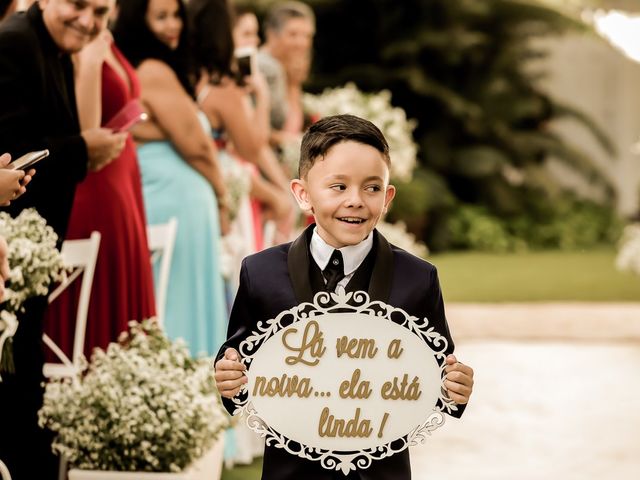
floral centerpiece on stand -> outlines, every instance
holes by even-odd
[[[211,372],[211,358],[192,359],[183,340],[170,341],[154,319],[130,323],[130,331],[122,335],[118,343],[111,343],[106,351],[96,349],[85,373],[78,379],[63,379],[51,382],[46,387],[43,407],[39,413],[39,424],[54,431],[53,450],[66,458],[70,465],[77,469],[129,472],[180,472],[204,455],[228,425],[228,417],[221,405]]]
[[[13,371],[11,340],[17,329],[19,313],[24,311],[23,304],[28,298],[47,295],[51,284],[64,280],[66,273],[60,253],[57,247],[58,236],[35,209],[25,209],[14,219],[5,212],[0,212],[0,233],[7,242],[10,273],[0,314],[0,371]]]
[[[429,253],[427,246],[422,242],[416,239],[414,235],[408,231],[405,223],[401,221],[394,223],[389,223],[381,220],[377,225],[376,228],[389,242],[398,247],[401,248],[414,255],[421,258],[426,259]]]
[[[325,89],[320,95],[305,94],[303,100],[305,111],[315,114],[321,117],[340,114],[351,114],[369,120],[381,130],[389,145],[391,161],[391,178],[406,181],[411,179],[412,173],[416,165],[417,146],[413,139],[412,134],[417,124],[415,120],[407,119],[405,111],[399,107],[394,107],[391,103],[391,93],[387,89],[374,93],[365,93],[361,91],[352,83],[348,83],[343,87]]]

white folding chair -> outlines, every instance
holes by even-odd
[[[172,217],[167,223],[163,224],[147,225],[148,246],[152,255],[151,258],[152,266],[160,257],[160,261],[157,284],[155,286],[156,308],[156,315],[159,326],[163,326],[167,292],[171,267],[171,262],[177,231],[177,219]]]
[[[65,266],[73,269],[66,279],[48,296],[49,305],[73,282],[82,274],[82,279],[76,316],[73,349],[71,359],[54,343],[48,335],[43,334],[43,341],[56,355],[62,363],[44,363],[44,374],[46,378],[75,377],[81,372],[88,310],[94,274],[102,234],[94,230],[89,239],[67,240],[63,242],[61,250],[62,259]]]
[[[9,472],[5,464],[0,459],[0,478],[3,480],[11,480],[11,477]]]

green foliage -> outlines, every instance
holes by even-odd
[[[421,168],[414,171],[412,179],[408,182],[394,182],[397,190],[395,198],[393,201],[389,217],[393,220],[402,220],[407,221],[413,218],[424,216],[429,212],[435,210],[450,208],[455,205],[455,199],[449,190],[446,184],[440,176],[436,175],[431,171]]]
[[[609,206],[602,206],[590,201],[579,199],[574,196],[566,194],[559,197],[544,201],[539,198],[531,202],[529,209],[530,215],[518,217],[508,223],[508,228],[513,234],[526,240],[532,247],[541,248],[553,248],[557,247],[566,250],[589,248],[599,244],[612,244],[619,238],[622,227],[621,221],[613,212]]]
[[[549,130],[548,125],[553,119],[569,117],[585,126],[608,153],[614,151],[611,143],[599,127],[580,111],[558,103],[539,87],[538,80],[545,74],[532,62],[546,56],[547,52],[531,40],[574,30],[588,30],[585,25],[571,17],[532,1],[504,0],[407,0],[403,1],[311,0],[317,19],[314,66],[308,89],[315,92],[353,80],[362,91],[391,90],[394,103],[404,108],[408,117],[419,120],[414,135],[420,148],[419,162],[437,187],[437,194],[429,196],[425,191],[425,178],[407,186],[409,192],[404,196],[401,186],[393,213],[397,217],[423,216],[424,231],[414,233],[425,236],[428,244],[448,245],[447,233],[441,231],[451,208],[451,202],[434,200],[453,197],[464,203],[482,205],[487,215],[505,218],[530,214],[528,196],[541,185],[539,173],[547,158],[551,156],[565,163],[594,183],[612,192],[610,184],[581,150]],[[563,235],[550,235],[569,244],[580,243]],[[414,205],[423,200],[427,205]]]
[[[613,244],[620,234],[621,222],[612,212],[610,208],[598,205],[593,202],[575,198],[573,195],[564,194],[556,198],[542,201],[540,196],[532,196],[528,206],[526,215],[522,214],[501,219],[489,212],[485,207],[472,205],[462,205],[449,216],[446,226],[449,236],[449,247],[460,249],[470,249],[495,252],[520,251],[530,248],[535,249],[544,249],[559,248],[563,250],[572,250],[588,248],[603,244]]]
[[[515,240],[509,233],[501,221],[487,212],[486,208],[479,206],[467,205],[463,205],[449,219],[448,227],[451,237],[451,246],[455,248],[468,249],[483,251],[504,252],[512,250],[515,244]]]

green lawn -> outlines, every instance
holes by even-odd
[[[437,266],[444,295],[445,302],[527,302],[560,301],[623,302],[640,301],[640,277],[616,271],[614,264],[615,252],[612,248],[578,252],[553,251],[500,254],[473,252],[449,253],[430,256],[429,261]]]
[[[231,469],[223,469],[221,480],[259,480],[261,475],[262,467],[262,458],[257,458],[251,465],[245,466],[239,465]]]

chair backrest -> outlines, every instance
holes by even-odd
[[[100,232],[94,231],[88,239],[67,240],[62,243],[61,254],[64,265],[72,270],[65,280],[49,295],[48,300],[50,304],[73,282],[82,275],[75,325],[73,350],[71,361],[62,351],[47,335],[43,335],[43,341],[58,357],[62,363],[46,363],[44,367],[44,376],[49,377],[73,377],[81,370],[85,339],[88,310],[97,258],[100,244],[101,236]]]
[[[147,225],[148,246],[152,255],[151,260],[153,265],[160,256],[159,270],[157,277],[157,282],[155,286],[156,308],[156,315],[159,325],[163,327],[167,292],[170,274],[172,257],[177,231],[177,218],[171,218],[167,223],[163,224]]]

